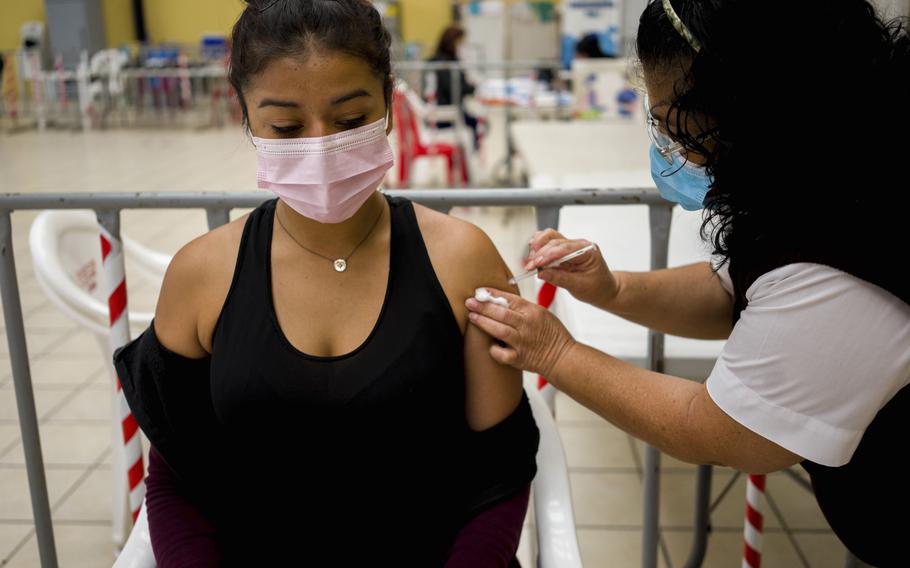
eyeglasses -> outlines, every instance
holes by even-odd
[[[665,161],[671,166],[673,163],[673,155],[682,151],[685,147],[682,143],[673,141],[669,136],[658,128],[658,120],[652,115],[648,95],[644,96],[644,108],[647,119],[647,126],[649,138]]]
[[[653,116],[648,96],[646,93],[643,99],[645,113],[647,117],[647,124],[648,134],[651,141],[657,149],[662,158],[670,165],[674,164],[673,155],[684,152],[685,146],[683,143],[675,141],[667,134],[658,128],[659,121]],[[696,141],[700,143],[704,140],[714,136],[718,131],[717,127],[697,135]]]

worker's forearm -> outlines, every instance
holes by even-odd
[[[732,300],[708,262],[681,267],[644,273],[613,272],[618,281],[619,291],[615,298],[597,303],[599,307],[623,318],[654,330],[673,335],[698,339],[727,339],[732,329]]]
[[[692,426],[689,414],[694,401],[704,386],[688,380],[655,373],[634,366],[582,344],[575,344],[565,353],[548,378],[555,387],[628,433],[681,460],[691,463],[718,463],[721,456],[715,455],[715,445],[709,433]]]

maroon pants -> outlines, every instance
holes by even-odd
[[[214,523],[186,499],[174,474],[155,450],[150,448],[146,503],[153,551],[159,568],[206,568],[219,566],[221,560]],[[519,566],[515,556],[529,499],[530,486],[509,499],[498,503],[481,512],[460,530],[449,552],[445,568],[510,568]]]

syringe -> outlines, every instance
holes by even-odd
[[[597,248],[597,244],[591,244],[569,254],[543,267],[544,269],[556,267],[568,261],[581,256]],[[538,268],[533,270],[512,278],[508,281],[510,285],[514,285],[523,280],[537,274],[542,268]]]

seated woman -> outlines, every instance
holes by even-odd
[[[259,157],[258,184],[278,195],[246,216],[198,238],[177,253],[165,277],[153,326],[115,355],[116,368],[134,416],[152,443],[146,500],[154,553],[160,566],[512,566],[535,467],[538,436],[518,371],[496,364],[490,356],[491,338],[468,323],[464,302],[479,286],[505,287],[510,274],[487,236],[470,224],[376,191],[393,160],[388,141],[392,84],[388,34],[372,4],[365,0],[272,0],[249,3],[234,28],[231,76]]]

